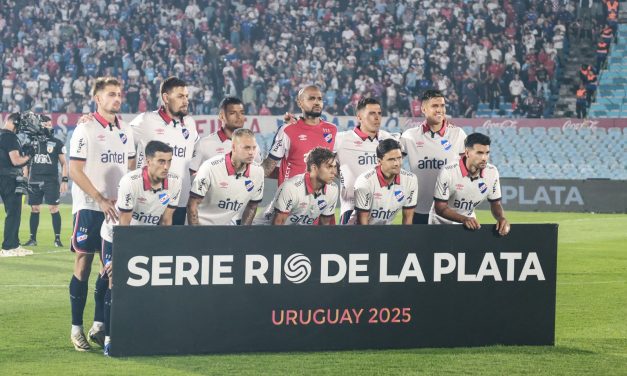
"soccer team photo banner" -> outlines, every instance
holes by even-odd
[[[557,253],[557,224],[513,225],[509,236],[499,237],[494,231],[494,225],[485,225],[478,231],[469,231],[460,226],[300,226],[116,227],[114,235],[112,309],[111,318],[112,356],[283,351],[303,351],[504,345],[554,345]]]

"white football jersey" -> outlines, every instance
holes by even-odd
[[[179,176],[182,180],[182,191],[179,203],[179,207],[185,207],[188,201],[190,186],[190,178],[189,167],[194,150],[195,145],[199,138],[195,122],[191,116],[186,116],[181,119],[173,119],[167,115],[161,107],[158,111],[141,113],[130,122],[132,127],[137,148],[137,168],[142,168],[145,164],[145,148],[148,143],[153,140],[164,142],[173,148],[173,153],[171,167],[170,171]]]
[[[225,225],[236,224],[236,220],[240,218],[248,202],[261,202],[263,197],[264,171],[260,166],[249,164],[243,173],[236,173],[231,161],[231,153],[210,158],[201,165],[193,182],[190,194],[196,197],[203,198],[198,208],[199,225]]]
[[[73,132],[70,144],[70,161],[75,160],[85,161],[84,172],[96,189],[107,199],[116,199],[119,181],[128,172],[128,159],[135,157],[133,134],[131,128],[117,118],[115,124],[109,124],[99,113],[93,113],[94,119],[85,123],[78,124]],[[82,209],[101,211],[97,202],[74,183],[72,187],[72,212],[75,213]]]
[[[424,121],[422,125],[406,130],[402,135],[400,139],[403,151],[407,155],[410,169],[418,178],[419,189],[420,193],[415,213],[428,214],[433,202],[433,192],[438,175],[443,167],[458,160],[460,154],[464,153],[464,143],[466,136],[465,132],[460,128],[448,123],[443,126],[439,132],[432,132]]]
[[[340,182],[340,191],[341,213],[354,209],[354,186],[356,178],[366,171],[372,169],[379,163],[376,154],[376,149],[380,141],[389,138],[393,138],[398,139],[398,135],[393,135],[385,131],[380,130],[377,137],[371,138],[358,127],[356,127],[352,130],[337,133],[334,149],[339,166]]]
[[[232,152],[232,140],[226,136],[222,129],[219,130],[202,138],[196,143],[193,154],[192,161],[190,162],[189,169],[194,172],[198,171],[201,164],[205,161],[218,155],[226,154]],[[259,148],[257,149],[254,163],[261,165],[262,160]]]
[[[476,217],[474,209],[487,198],[490,201],[497,201],[501,199],[501,192],[498,169],[489,163],[481,172],[479,176],[475,178],[471,178],[465,165],[465,157],[456,162],[448,165],[439,174],[434,192],[434,200],[447,202],[449,208],[464,216],[471,217]],[[429,224],[458,224],[458,222],[451,221],[437,215],[433,204],[429,216]]]
[[[120,181],[116,205],[120,212],[132,212],[132,219],[130,225],[158,225],[162,215],[167,207],[175,209],[177,207],[181,192],[181,186],[182,182],[179,176],[169,172],[167,179],[164,180],[161,188],[156,190],[152,189],[147,167],[127,173]],[[101,235],[102,239],[109,242],[113,242],[113,226],[118,223],[104,221],[101,228]]]
[[[349,220],[349,224],[355,224],[358,210],[370,212],[369,219],[369,224],[376,224],[380,225],[391,224],[399,210],[403,208],[415,208],[417,201],[417,197],[419,190],[416,176],[412,173],[401,169],[400,173],[389,185],[386,181],[379,165],[377,167],[362,174],[358,177],[355,183],[355,210]]]
[[[334,216],[339,192],[337,185],[333,183],[325,185],[319,192],[314,192],[309,173],[305,173],[293,177],[285,181],[278,189],[272,201],[268,206],[263,214],[254,219],[253,225],[262,224],[270,225],[275,209],[282,213],[289,215],[284,225],[312,225],[321,216]]]

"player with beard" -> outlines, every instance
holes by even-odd
[[[246,120],[244,104],[239,98],[233,97],[226,97],[221,101],[220,106],[219,119],[222,124],[221,128],[216,132],[204,137],[198,141],[195,147],[192,160],[189,167],[190,173],[195,174],[203,162],[215,156],[229,153],[232,149],[232,142],[231,138],[234,131],[243,127]],[[261,164],[261,156],[258,149],[255,159],[255,164]]]
[[[504,215],[504,211],[501,202],[501,193],[498,169],[493,165],[488,163],[491,139],[482,133],[472,133],[465,139],[465,154],[461,159],[444,167],[440,173],[437,180],[434,193],[434,203],[430,211],[429,224],[462,224],[470,230],[475,230],[481,227],[475,216],[475,208],[487,198],[490,204],[492,214],[496,221],[496,231],[502,236],[508,235],[511,227]]]
[[[278,180],[279,186],[288,178],[305,173],[307,169],[306,161],[308,153],[314,148],[319,146],[333,151],[337,130],[336,126],[321,119],[323,108],[323,96],[321,91],[315,84],[303,88],[298,92],[296,103],[302,111],[302,116],[294,122],[287,123],[278,130],[269,153],[262,165],[266,177],[271,176],[280,160]]]
[[[145,164],[144,150],[147,143],[153,140],[164,142],[173,148],[173,156],[171,172],[182,178],[182,191],[178,206],[173,216],[173,225],[185,225],[186,209],[191,183],[189,168],[196,143],[199,139],[194,119],[188,114],[189,94],[186,82],[176,77],[169,77],[161,83],[160,93],[163,104],[157,111],[147,112],[140,114],[130,123],[137,148],[137,164],[133,168],[142,168]],[[85,114],[81,119],[91,120],[91,116]]]

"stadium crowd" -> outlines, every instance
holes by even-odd
[[[278,114],[295,110],[292,98],[302,84],[313,83],[323,88],[326,109],[333,114],[351,114],[355,104],[363,95],[381,98],[385,112],[395,115],[420,116],[420,96],[426,88],[434,87],[446,94],[451,116],[472,116],[481,102],[498,109],[500,101],[511,102],[517,113],[525,115],[525,106],[538,101],[540,105],[556,92],[555,77],[563,63],[571,24],[582,30],[594,26],[594,20],[582,26],[575,22],[577,3],[573,1],[524,0],[458,1],[443,0],[409,1],[358,0],[300,1],[252,0],[224,2],[202,0],[153,2],[137,0],[114,1],[88,0],[79,3],[65,0],[5,1],[0,11],[0,41],[2,88],[0,110],[12,112],[29,109],[48,112],[88,112],[90,108],[89,90],[96,76],[111,75],[124,81],[124,113],[136,113],[156,108],[160,83],[168,76],[175,75],[189,82],[191,114],[216,114],[221,97],[234,95],[242,97],[248,114]]]

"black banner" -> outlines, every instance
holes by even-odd
[[[111,355],[187,354],[262,351],[283,351],[507,345],[553,345],[554,339],[557,243],[557,225],[514,225],[507,238],[496,235],[492,224],[474,232],[455,226],[338,226],[320,227],[300,226],[116,227],[114,238],[114,278],[111,333],[112,339]]]

